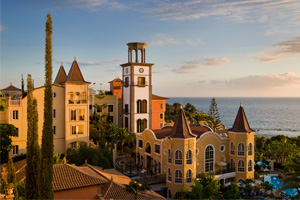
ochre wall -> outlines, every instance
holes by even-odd
[[[94,186],[87,187],[68,190],[54,192],[54,199],[98,199],[97,194],[98,196],[98,185]]]
[[[157,129],[161,129],[160,125],[161,123],[163,127],[165,125],[164,121],[165,117],[166,104],[166,100],[152,100],[152,128],[153,130]],[[160,118],[160,114],[163,114],[163,118],[161,120]],[[162,109],[161,107],[162,104]]]

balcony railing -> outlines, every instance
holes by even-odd
[[[10,105],[20,105],[20,100],[10,100],[9,103],[10,101]]]

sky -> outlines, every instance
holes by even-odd
[[[152,84],[154,94],[167,97],[300,97],[300,0],[294,0],[150,0],[25,0],[0,0],[1,11],[0,34],[1,53],[0,88],[5,88],[11,83],[17,87],[21,88],[21,74],[26,80],[27,74],[31,74],[34,80],[35,87],[43,86],[44,82],[45,30],[46,15],[50,12],[53,22],[53,81],[62,62],[67,74],[75,57],[86,81],[96,83],[90,86],[96,90],[102,89],[109,90],[109,82],[118,76],[122,76],[120,64],[128,63],[127,42],[144,42],[148,44],[146,48],[146,63],[154,63]]]

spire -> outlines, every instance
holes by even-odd
[[[54,82],[53,84],[57,84],[59,85],[63,84],[66,80],[67,76],[63,66],[61,62],[61,65],[58,72]]]
[[[191,131],[186,119],[186,117],[183,108],[181,107],[178,114],[175,122],[170,135],[169,136],[169,137],[174,138],[190,138],[197,137]]]
[[[76,60],[74,60],[72,64],[71,68],[68,74],[67,78],[65,82],[69,82],[70,84],[70,82],[81,83],[89,83],[85,81],[82,74],[80,69]]]
[[[250,126],[247,119],[243,106],[241,101],[241,104],[238,111],[235,121],[232,128],[230,129],[228,129],[228,131],[237,132],[246,132],[246,133],[250,132],[254,132],[254,130],[250,128]]]

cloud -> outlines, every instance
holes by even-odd
[[[175,39],[170,36],[163,34],[157,34],[154,39],[150,40],[148,43],[149,45],[154,46],[161,46],[173,44],[178,44],[179,42]]]
[[[200,39],[195,39],[197,40],[186,40],[186,43],[190,46],[196,46],[203,43],[202,42]]]
[[[122,60],[116,59],[114,59],[114,60],[98,62],[89,61],[83,62],[78,61],[78,65],[81,67],[94,66],[103,66],[110,65],[116,63],[118,63]],[[64,65],[70,65],[74,62],[72,61],[66,61],[62,62],[61,59],[54,58],[53,61],[53,63],[60,64],[62,63]],[[44,64],[44,62],[38,61],[38,62],[35,63],[39,64]]]
[[[101,7],[108,6],[108,7],[117,8],[124,8],[125,6],[121,3],[116,1],[108,0],[68,0],[68,3],[79,8],[97,9]]]
[[[7,28],[1,25],[0,26],[0,32],[4,31],[4,30]]]
[[[274,74],[274,73],[263,75],[255,75],[247,76],[229,80],[224,81],[220,80],[213,80],[209,81],[209,84],[214,85],[222,86],[225,88],[233,88],[238,90],[242,89],[243,90],[260,90],[271,89],[288,87],[296,85],[300,86],[300,76],[292,72],[286,72],[288,73],[280,74]]]
[[[206,58],[202,60],[194,60],[185,62],[177,69],[173,69],[173,72],[181,74],[182,73],[191,73],[198,69],[202,69],[205,66],[212,66],[221,65],[219,66],[225,65],[231,62],[230,61],[227,57],[223,57],[221,58]]]
[[[223,19],[226,18],[238,22],[253,22],[266,23],[271,20],[278,19],[284,19],[288,18],[294,20],[298,13],[300,8],[300,2],[297,0],[246,0],[240,1],[236,0],[232,1],[224,0],[189,0],[183,1],[179,0],[169,1],[154,0],[146,5],[142,4],[138,5],[140,9],[143,13],[145,12],[152,16],[153,16],[162,20],[184,20],[204,18],[206,17],[213,16],[219,17]]]
[[[300,37],[297,37],[293,38],[274,44],[272,49],[269,49],[262,52],[259,52],[260,55],[256,56],[256,59],[262,62],[269,62],[278,60],[283,57],[292,56],[294,56],[300,54]]]

